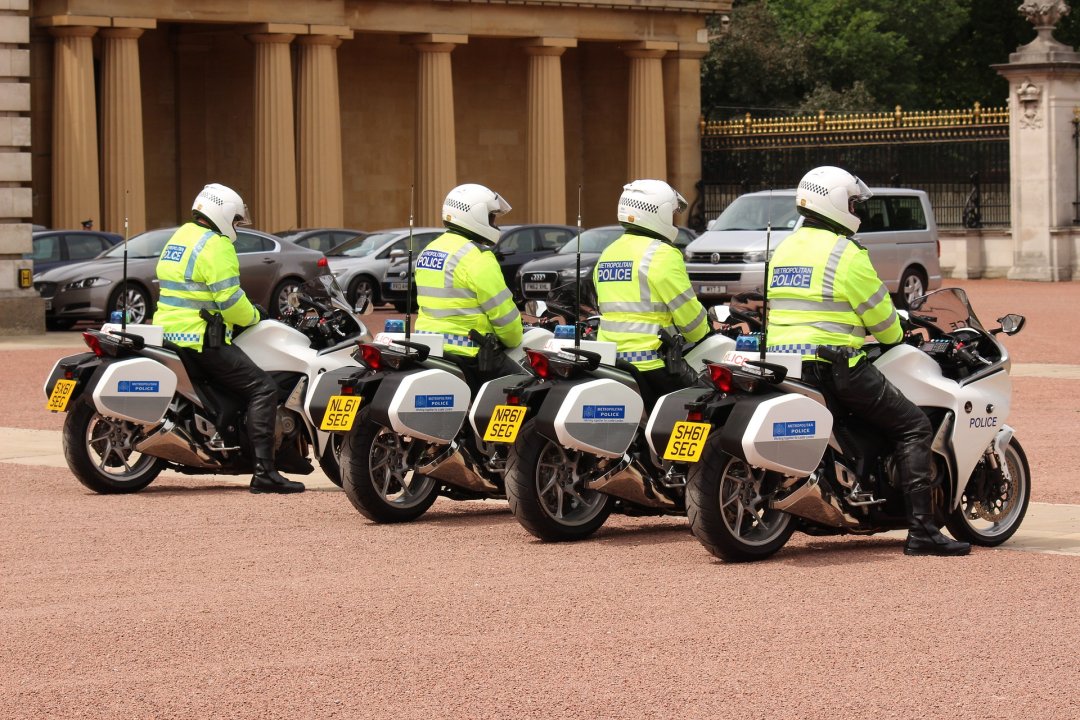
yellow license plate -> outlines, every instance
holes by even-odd
[[[362,402],[362,396],[348,396],[336,395],[330,397],[329,402],[320,426],[322,431],[349,431],[352,427],[358,410]]]
[[[484,435],[483,439],[488,442],[505,443],[513,443],[515,440],[526,413],[526,406],[496,405]]]
[[[50,411],[57,412],[64,411],[77,384],[76,380],[58,379],[50,396],[47,403],[46,409]]]
[[[706,423],[680,421],[675,424],[663,456],[664,459],[683,462],[697,462],[700,458],[710,431],[710,425]]]

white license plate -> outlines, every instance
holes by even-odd
[[[722,294],[727,292],[726,285],[702,285],[699,292],[702,294]]]
[[[524,292],[547,292],[551,290],[551,284],[549,283],[526,282],[524,285]]]
[[[393,282],[390,284],[391,290],[398,291],[404,291],[408,289],[408,282]]]

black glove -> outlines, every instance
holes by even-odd
[[[266,309],[259,304],[255,303],[252,305],[258,314],[259,321],[269,319],[269,315]]]

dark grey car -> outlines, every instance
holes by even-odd
[[[125,245],[121,243],[93,260],[58,267],[34,276],[34,287],[46,301],[46,325],[51,329],[66,329],[79,320],[105,321],[112,310],[128,307],[131,323],[151,322],[159,294],[156,267],[160,253],[177,228],[164,228],[145,232],[130,239],[126,245],[127,282],[124,282]],[[329,272],[325,256],[320,252],[308,249],[262,232],[239,228],[235,245],[239,260],[241,284],[251,301],[263,305],[275,318],[288,306],[287,299],[290,292],[315,276]]]

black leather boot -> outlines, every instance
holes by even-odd
[[[935,524],[932,506],[931,491],[928,489],[914,490],[908,494],[909,510],[909,532],[904,547],[904,554],[914,556],[958,556],[967,555],[971,548],[970,543],[953,540],[942,533]]]
[[[254,473],[250,485],[250,492],[255,493],[268,493],[285,494],[302,492],[306,489],[303,483],[289,480],[276,471],[273,465],[273,461],[260,458],[255,459]]]

